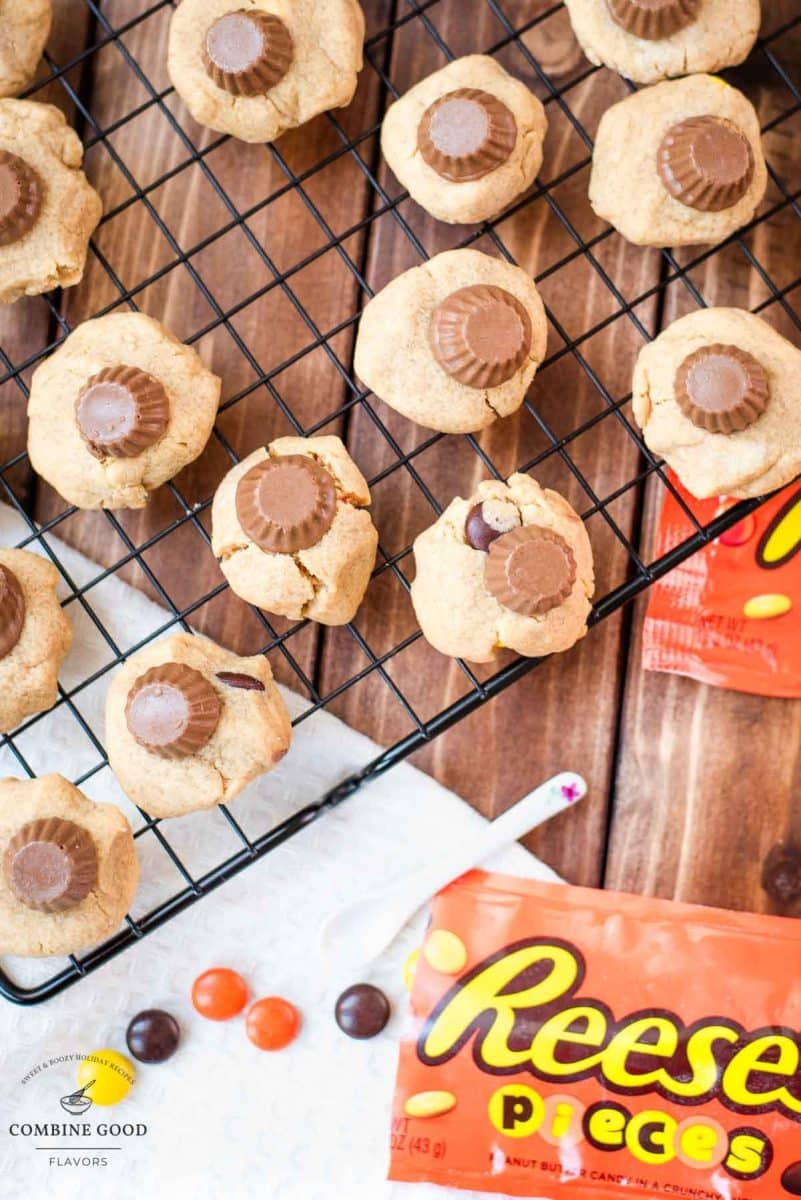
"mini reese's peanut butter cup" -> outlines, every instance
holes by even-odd
[[[630,34],[643,40],[656,41],[663,40],[696,22],[701,8],[701,0],[606,0],[609,11],[614,21]]]
[[[330,473],[315,460],[304,455],[286,455],[266,459],[252,467],[239,481],[236,492],[236,508],[239,522],[247,536],[265,552],[290,554],[316,545],[331,526],[336,513],[336,486]]]
[[[766,370],[754,356],[733,345],[713,344],[701,348],[685,358],[678,368],[674,385],[675,398],[684,415],[695,425],[710,432],[727,434],[744,430],[754,423],[767,409],[770,399],[770,383]]]
[[[25,599],[19,580],[10,568],[2,564],[0,568],[0,659],[5,658],[16,646],[22,633],[25,617]]]
[[[418,128],[418,149],[425,162],[443,178],[456,183],[480,179],[494,171],[510,158],[517,140],[517,121],[511,110],[493,94],[478,89],[462,88],[445,94],[433,102],[423,115]]]
[[[670,127],[661,142],[657,156],[659,176],[667,191],[682,204],[701,212],[718,212],[733,207],[745,196],[754,178],[755,164],[753,149],[747,136],[730,121],[709,115],[690,118]]]
[[[484,569],[485,584],[501,605],[525,616],[542,615],[563,603],[569,596],[575,583],[577,571],[575,558],[572,549],[562,537],[551,530],[535,525],[531,525],[511,530],[490,544]]]
[[[429,333],[432,350],[439,365],[450,375],[466,386],[478,389],[496,387],[512,378],[524,364],[530,353],[532,340],[532,325],[529,313],[516,297],[504,289],[494,285],[476,284],[454,291],[438,305],[432,316]]]
[[[71,821],[60,817],[49,817],[34,820],[23,825],[9,841],[3,859],[3,870],[8,886],[20,902],[32,909],[48,912],[60,912],[74,907],[86,897],[97,882],[97,854],[93,839],[85,829]]]
[[[161,757],[175,759],[189,757],[207,744],[218,726],[222,709],[221,701],[215,689],[203,674],[183,663],[169,662],[149,669],[136,679],[129,690],[125,711],[126,722],[130,733],[139,745]]]
[[[289,29],[277,16],[257,10],[237,10],[220,16],[208,29],[204,41],[203,56],[207,74],[217,86],[234,95],[249,97],[265,94],[285,77],[293,60],[294,50],[293,40]]]
[[[91,377],[76,399],[75,413],[78,429],[90,452],[97,458],[111,457],[120,458],[135,457],[162,437],[168,425],[170,412],[167,394],[160,381],[148,373],[135,367],[121,364],[106,368]]]
[[[16,155],[6,150],[0,150],[0,246],[7,246],[19,241],[32,229],[38,219],[43,197],[43,187],[40,175],[32,166]]]

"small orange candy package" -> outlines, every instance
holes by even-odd
[[[433,900],[431,922],[414,972],[410,1021],[401,1045],[392,1123],[390,1178],[549,1200],[780,1200],[801,1195],[801,923],[472,871],[443,890]]]
[[[687,675],[701,682],[757,694],[789,698],[801,698],[801,484],[796,482],[783,490],[652,586],[643,632],[643,665],[648,669]],[[660,517],[656,551],[660,556],[692,534],[693,526],[674,495],[667,492]],[[673,478],[674,485],[700,523],[705,526],[734,501],[696,500]]]

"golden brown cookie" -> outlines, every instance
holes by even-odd
[[[0,97],[16,96],[33,78],[51,29],[52,15],[51,0],[0,0]]]
[[[139,875],[133,836],[127,819],[113,804],[96,804],[60,775],[53,774],[32,780],[0,780],[0,953],[28,956],[64,955],[74,953],[103,941],[117,930],[133,899]]]
[[[378,536],[367,508],[371,498],[366,482],[338,437],[284,437],[251,454],[227,474],[215,494],[212,509],[212,548],[234,593],[255,606],[293,619],[309,618],[328,625],[341,625],[352,620],[362,600],[374,566]]]
[[[469,499],[455,498],[434,524],[418,536],[414,544],[416,575],[410,594],[425,639],[443,654],[476,662],[491,662],[504,647],[531,658],[567,650],[586,633],[594,586],[593,557],[585,526],[569,504],[556,492],[542,488],[527,475],[515,474],[507,482],[483,481]]]
[[[170,817],[232,801],[252,779],[271,770],[289,750],[291,730],[286,708],[274,682],[270,665],[264,656],[241,658],[202,637],[179,633],[146,647],[129,659],[115,676],[108,691],[106,707],[106,747],[111,767],[127,796],[153,817]]]

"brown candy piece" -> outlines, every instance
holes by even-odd
[[[731,122],[714,116],[701,116],[688,119],[670,127],[661,142],[657,156],[658,170],[663,185],[674,198],[686,206],[702,212],[718,212],[733,207],[745,196],[754,179],[755,165],[754,152],[749,138]]]
[[[773,899],[781,904],[788,904],[801,898],[801,852],[798,848],[778,842],[770,851],[764,861],[761,881],[763,889]]]
[[[216,673],[216,678],[227,687],[243,690],[265,691],[265,686],[263,682],[256,678],[245,673],[223,671]]]
[[[0,246],[6,246],[20,241],[34,226],[40,213],[43,196],[43,187],[40,175],[33,167],[16,155],[6,150],[0,150]]]
[[[437,307],[432,316],[429,333],[432,350],[439,365],[450,375],[466,386],[480,390],[495,387],[511,379],[524,364],[531,350],[532,336],[531,319],[526,309],[513,294],[495,285],[477,284],[460,289],[445,298]]]
[[[239,10],[222,15],[210,26],[205,37],[203,56],[207,74],[218,87],[236,96],[251,96],[264,95],[285,77],[293,60],[294,48],[292,36],[286,25],[275,15],[256,10]]]
[[[25,601],[21,586],[17,577],[7,566],[0,564],[0,659],[6,657],[18,643],[24,625],[25,615]]]
[[[490,499],[475,505],[468,512],[465,523],[465,539],[472,548],[486,553],[491,544],[502,535],[520,526],[521,520],[518,510],[512,502],[507,500]]]
[[[91,377],[76,399],[75,414],[79,431],[90,452],[96,457],[132,458],[162,438],[169,421],[169,402],[165,389],[159,380],[139,368],[120,364],[106,368]]]
[[[701,0],[607,0],[608,9],[614,21],[629,33],[638,38],[651,41],[657,41],[665,39],[696,22],[701,8]]]
[[[214,734],[221,716],[221,702],[214,688],[200,672],[182,663],[170,662],[149,669],[135,680],[129,691],[125,711],[127,727],[139,745],[163,758],[176,759],[188,757],[202,749]]]
[[[561,536],[548,529],[530,524],[501,536],[490,545],[484,571],[485,584],[501,605],[525,616],[542,615],[564,602],[570,594],[576,579],[577,567],[572,549]]]
[[[312,458],[302,455],[287,455],[265,459],[249,470],[239,481],[236,493],[237,516],[244,532],[264,551],[272,553],[292,553],[316,545],[331,526],[336,512],[336,490],[334,481],[329,472]]]
[[[494,171],[510,158],[517,140],[517,121],[511,110],[493,94],[478,89],[462,88],[448,93],[435,100],[424,113],[418,128],[418,149],[425,162],[443,178],[456,183],[480,179]]]
[[[20,902],[32,909],[47,912],[60,912],[74,907],[84,899],[96,884],[98,867],[94,841],[85,829],[71,821],[57,816],[32,820],[21,827],[8,843],[3,860],[3,872],[8,886]]]
[[[781,1178],[781,1185],[785,1192],[793,1196],[801,1196],[801,1161],[796,1161],[788,1166],[783,1172]]]
[[[770,400],[770,385],[767,373],[759,361],[749,353],[731,345],[714,344],[699,349],[685,358],[678,369],[674,385],[676,401],[683,413],[698,427],[714,433],[728,434],[746,429],[766,411]]]

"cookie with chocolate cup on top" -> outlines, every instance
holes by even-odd
[[[173,84],[198,123],[251,143],[272,142],[287,130],[300,126],[323,112],[348,105],[354,96],[363,60],[364,16],[358,0],[182,0],[171,19],[168,49],[168,68]]]
[[[523,83],[508,74],[493,57],[473,55],[455,60],[418,83],[388,109],[382,127],[382,151],[393,172],[415,201],[435,218],[450,223],[472,223],[487,220],[502,211],[531,186],[541,166],[547,122],[543,105]]]
[[[180,632],[143,649],[129,659],[113,679],[106,700],[106,747],[111,767],[128,797],[152,817],[170,817],[226,803],[240,793],[253,779],[272,770],[290,748],[291,730],[289,718],[265,656],[240,658],[207,639]]]
[[[51,0],[0,0],[0,97],[15,96],[29,84],[34,76],[51,29],[52,17]]]
[[[696,311],[674,322],[639,353],[633,379],[633,411],[650,449],[669,463],[689,491],[699,499],[724,495],[742,498],[756,497],[785,486],[801,473],[801,406],[798,383],[801,373],[801,351],[758,317],[741,309],[711,308]]]
[[[766,190],[768,176],[761,141],[759,118],[751,102],[740,92],[717,77],[698,75],[643,89],[608,109],[600,123],[594,149],[589,193],[591,205],[598,216],[609,222],[631,243],[658,247],[718,243],[753,219]]]
[[[38,555],[16,549],[0,549],[0,733],[7,733],[27,718],[50,708],[56,702],[58,673],[72,642],[72,629],[56,595],[58,571],[51,563]]]
[[[77,134],[67,126],[64,115],[54,106],[30,101],[0,99],[0,304],[77,283],[82,278],[90,236],[99,222],[102,211],[101,199],[81,171],[83,149]]]
[[[565,0],[576,37],[591,62],[609,67],[637,83],[654,83],[667,78],[702,72],[714,72],[743,62],[751,51],[758,35],[761,17],[760,0]]]
[[[293,619],[309,618],[327,625],[344,625],[353,619],[365,593],[375,563],[378,535],[369,513],[370,493],[364,478],[338,437],[283,437],[252,453],[225,476],[215,495],[212,508],[212,548],[234,593],[259,608]]]
[[[483,481],[469,499],[455,498],[436,522],[414,540],[416,575],[411,588],[412,602],[425,639],[443,654],[476,662],[491,662],[503,648],[531,658],[567,650],[586,633],[594,586],[593,554],[584,524],[566,500],[554,491],[542,488],[527,475],[515,474],[507,482]]]
[[[58,773],[31,780],[0,780],[0,953],[26,956],[67,955],[103,941],[117,930],[134,898],[139,874],[133,836],[127,819],[115,805],[94,803]]]
[[[355,373],[376,396],[401,414],[427,428],[448,433],[475,432],[518,410],[547,348],[547,318],[536,285],[525,271],[507,262],[468,248],[443,253],[397,277],[369,302],[361,315],[355,351]]]
[[[84,509],[142,508],[152,492],[200,455],[210,437],[219,402],[221,383],[192,348],[185,346],[153,318],[139,313],[128,312],[108,315],[79,325],[33,375],[29,401],[28,452],[34,469],[70,503]]]

